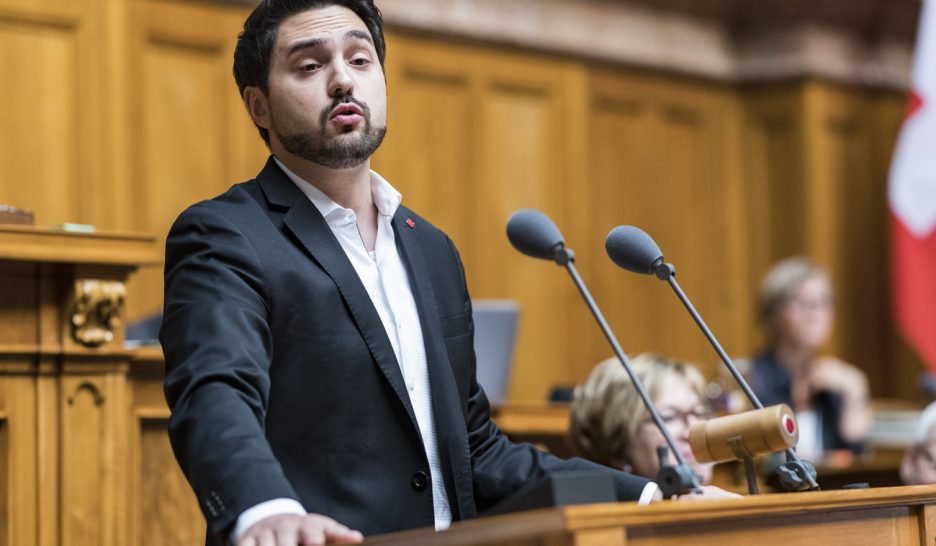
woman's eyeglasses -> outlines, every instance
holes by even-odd
[[[701,405],[686,411],[673,408],[662,408],[658,411],[664,424],[668,427],[674,426],[678,423],[681,423],[688,427],[693,423],[711,418],[712,414],[711,410],[705,406]],[[651,418],[647,417],[640,422],[640,427],[653,422]]]

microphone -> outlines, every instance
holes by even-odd
[[[611,230],[606,239],[605,248],[612,261],[621,268],[637,273],[655,275],[658,279],[667,281],[745,394],[757,410],[764,410],[763,405],[694,307],[675,279],[675,268],[672,264],[666,263],[659,247],[647,233],[637,227],[629,226],[618,226]],[[812,490],[818,490],[819,486],[815,479],[815,468],[809,463],[801,460],[790,446],[785,449],[787,462],[778,469],[781,485],[790,492],[800,490],[805,483]],[[752,480],[746,463],[746,472],[751,493],[755,492],[756,482]],[[753,463],[749,467],[753,471]]]
[[[605,244],[606,251],[614,263],[625,270],[640,274],[655,274],[664,263],[662,252],[658,246],[648,234],[641,229],[631,226],[617,226],[607,236]]]
[[[565,256],[564,240],[559,230],[550,218],[541,212],[531,209],[522,209],[515,212],[508,221],[507,226],[508,239],[515,248],[522,253],[533,258],[549,260],[564,265],[561,261]]]
[[[696,423],[691,428],[689,434],[690,447],[698,462],[720,462],[751,457],[795,447],[799,436],[799,432],[792,409],[784,404],[757,410],[720,417]]]
[[[523,254],[536,258],[548,260],[565,267],[632,382],[650,415],[677,461],[675,466],[668,464],[666,449],[660,445],[657,451],[660,462],[660,469],[655,480],[665,498],[692,492],[702,492],[699,479],[687,464],[685,458],[677,447],[644,386],[631,367],[620,345],[574,266],[574,253],[566,247],[562,235],[551,219],[541,212],[530,209],[522,209],[512,214],[507,224],[507,236],[512,245]]]

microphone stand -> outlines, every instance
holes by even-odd
[[[581,295],[585,300],[589,309],[597,321],[603,333],[611,345],[618,359],[625,369],[655,424],[664,437],[667,445],[677,461],[675,465],[669,464],[666,447],[658,446],[657,453],[660,463],[660,469],[655,480],[664,498],[668,499],[675,495],[681,495],[691,492],[702,492],[698,477],[691,469],[670,435],[644,386],[631,367],[627,358],[613,333],[574,266],[574,253],[560,244],[555,250],[553,261],[567,269]]]
[[[764,409],[763,405],[722,347],[679,285],[675,278],[675,268],[672,264],[664,263],[661,256],[652,266],[654,273],[658,279],[667,281],[724,363],[751,403],[758,409]],[[809,462],[800,459],[792,448],[785,449],[786,462],[779,467],[777,471],[780,484],[787,491],[791,492],[803,489],[804,484],[810,490],[816,491],[820,489],[815,477],[816,473],[815,467]]]

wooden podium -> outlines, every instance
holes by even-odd
[[[128,379],[133,353],[124,348],[123,311],[127,276],[141,264],[159,263],[159,250],[153,237],[121,234],[79,234],[51,228],[0,226],[0,545],[25,546],[91,545],[114,546],[126,544],[134,520],[130,515],[133,469],[132,420],[129,408],[133,393]]]
[[[936,485],[754,496],[735,500],[695,502],[664,502],[642,507],[629,503],[582,505],[540,510],[457,523],[445,532],[418,530],[377,536],[364,541],[367,546],[409,544],[465,546],[495,545],[504,546],[671,546],[721,546],[775,544],[785,546],[936,545]]]

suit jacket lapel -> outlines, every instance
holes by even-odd
[[[450,503],[453,509],[458,508],[460,519],[474,516],[474,509],[468,444],[465,420],[459,401],[459,394],[443,339],[435,294],[428,273],[426,261],[418,241],[417,227],[412,227],[406,224],[405,210],[401,207],[392,220],[398,248],[406,265],[411,287],[417,306],[424,339],[435,423],[438,450],[444,462],[448,464],[450,471],[444,473],[447,482],[454,479],[454,498],[458,504]]]
[[[314,205],[277,166],[271,157],[257,180],[272,205],[288,208],[283,222],[311,256],[333,280],[347,305],[358,328],[377,364],[405,408],[418,436],[419,430],[414,411],[407,392],[401,370],[382,322],[359,276],[325,220]]]

